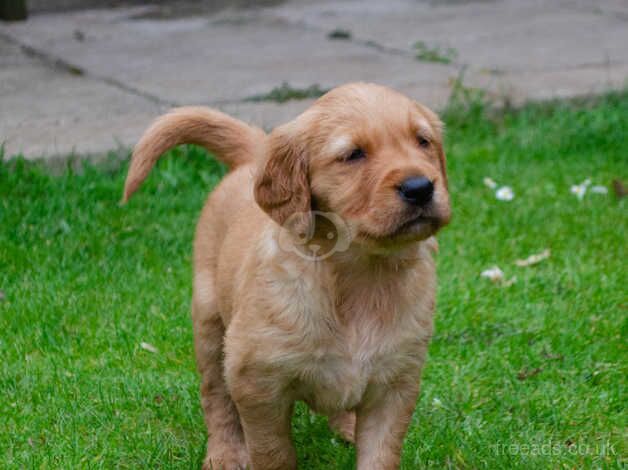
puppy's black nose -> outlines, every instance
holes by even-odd
[[[433,195],[434,189],[433,183],[428,179],[424,177],[413,177],[405,180],[398,188],[399,193],[404,200],[409,203],[415,205],[424,205],[431,201]]]

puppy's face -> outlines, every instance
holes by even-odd
[[[450,209],[440,121],[435,114],[402,95],[384,87],[367,84],[353,84],[337,88],[324,96],[311,108],[294,121],[275,130],[269,138],[268,160],[257,180],[255,190],[257,203],[280,224],[290,216],[294,221],[295,214],[303,214],[300,220],[304,227],[313,221],[306,215],[313,209],[336,213],[351,228],[352,242],[375,246],[402,245],[428,238],[449,221]]]

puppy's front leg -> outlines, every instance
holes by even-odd
[[[293,408],[293,400],[286,396],[283,388],[278,380],[272,380],[269,376],[262,373],[252,374],[250,373],[233,376],[229,380],[233,398],[239,413],[251,464],[253,470],[285,470],[296,469],[297,463],[295,450],[292,443],[291,434],[291,419]]]
[[[393,387],[373,386],[365,401],[357,410],[356,444],[357,448],[357,470],[392,470],[398,468],[404,438],[414,410],[419,392],[419,380],[415,374],[415,380],[411,379],[398,383]]]

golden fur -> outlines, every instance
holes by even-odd
[[[436,282],[433,254],[436,249],[435,232],[449,221],[450,213],[440,121],[433,112],[391,89],[372,84],[354,83],[331,90],[295,120],[267,134],[214,110],[182,107],[158,119],[147,131],[134,151],[124,193],[125,201],[138,188],[159,156],[170,147],[187,141],[203,145],[232,168],[207,200],[198,223],[194,247],[194,289],[192,305],[196,356],[201,378],[201,400],[209,435],[205,468],[295,469],[296,455],[291,441],[290,420],[294,401],[301,400],[330,417],[330,425],[357,446],[357,468],[364,470],[397,468],[403,440],[419,393],[420,376],[432,330]],[[398,188],[404,178],[426,176],[434,185],[433,201],[424,207],[411,207],[399,197]],[[365,159],[346,160],[357,146],[364,151]],[[303,255],[308,248],[313,257]]]

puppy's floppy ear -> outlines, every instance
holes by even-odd
[[[254,194],[257,204],[274,220],[282,227],[290,217],[292,228],[301,231],[306,231],[311,221],[311,193],[308,174],[308,163],[304,145],[300,141],[293,125],[289,124],[275,129],[270,135],[267,142],[266,159],[255,179]]]
[[[438,156],[440,161],[441,169],[445,186],[448,190],[448,180],[446,166],[446,156],[444,151],[443,144],[442,140],[439,140],[436,145]]]
[[[448,182],[446,166],[446,157],[443,145],[444,124],[440,119],[437,114],[427,107],[417,103],[418,107],[427,119],[432,128],[437,135],[437,138],[435,144],[440,163],[441,171],[446,189],[448,187]]]

